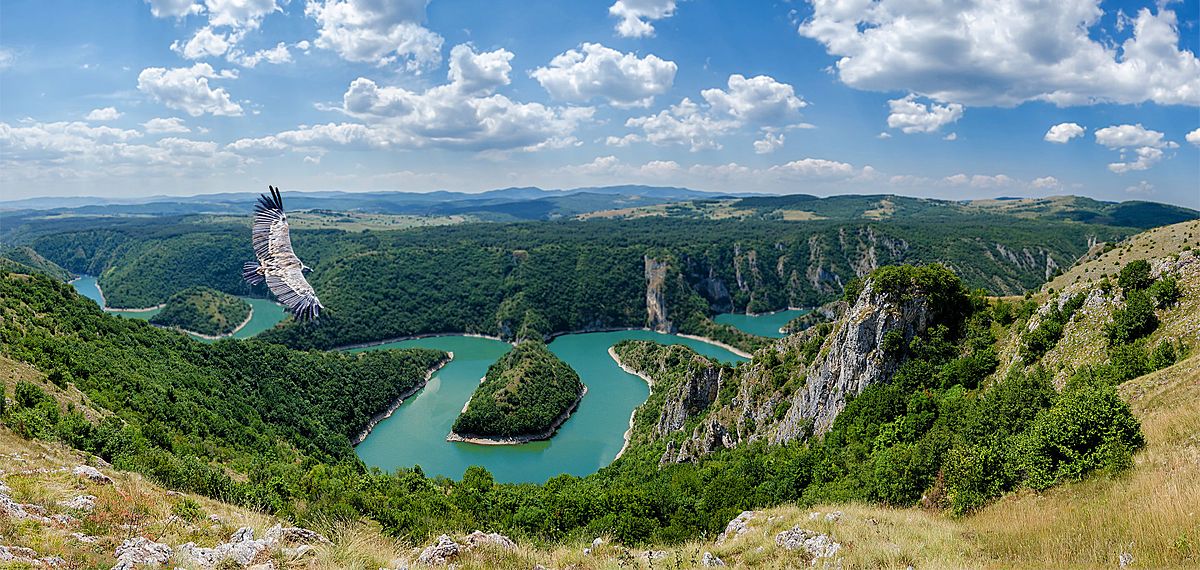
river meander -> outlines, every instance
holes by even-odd
[[[811,310],[799,309],[790,309],[755,315],[732,313],[719,314],[714,317],[714,321],[720,324],[727,324],[749,333],[770,338],[781,338],[785,336],[779,329],[791,320],[799,316],[806,314]]]

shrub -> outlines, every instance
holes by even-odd
[[[1149,287],[1153,281],[1150,274],[1151,269],[1148,260],[1136,260],[1130,262],[1123,267],[1118,277],[1118,285],[1122,290],[1127,292],[1138,290],[1143,290]]]
[[[1098,468],[1113,468],[1118,466],[1120,445],[1134,451],[1145,444],[1138,420],[1112,386],[1080,386],[1066,391],[1051,408],[1039,414],[1023,443],[1020,461],[1026,484],[1035,489],[1044,489],[1060,481],[1080,479],[1085,473]]]
[[[1106,331],[1110,346],[1126,344],[1149,334],[1157,328],[1158,322],[1149,294],[1143,291],[1133,290],[1127,293],[1125,306],[1114,311],[1112,321],[1107,327]]]
[[[1182,296],[1182,292],[1175,277],[1168,276],[1163,277],[1156,281],[1148,288],[1148,292],[1153,299],[1157,308],[1166,308],[1172,306],[1177,303]]]

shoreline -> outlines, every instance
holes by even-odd
[[[395,342],[428,338],[460,336],[464,337],[481,338],[505,342],[501,337],[486,335],[475,333],[449,332],[441,332],[439,333],[426,333],[410,335],[360,343],[341,345],[327,349],[329,351],[340,351],[374,347]]]
[[[398,396],[389,405],[385,410],[375,414],[360,433],[350,440],[352,447],[362,443],[370,434],[373,429],[382,421],[390,417],[404,401],[425,387],[435,373],[453,360],[454,352],[447,351],[447,356],[426,372],[424,379]]]
[[[652,378],[639,372],[624,364],[616,353],[613,347],[609,347],[608,352],[610,356],[622,370],[641,379],[647,383],[649,388],[653,391],[654,382]],[[619,460],[629,446],[633,428],[636,412],[645,402],[634,408],[630,415],[629,423],[629,427],[624,434],[624,443],[618,454],[614,457],[613,461]]]
[[[724,349],[743,358],[751,359],[753,355],[740,349],[719,341],[705,337],[681,333],[674,333],[674,335],[680,337],[707,343]],[[660,333],[664,335],[669,333]]]
[[[517,445],[534,441],[548,440],[557,432],[558,428],[570,418],[588,391],[587,385],[583,383],[583,389],[569,408],[557,417],[546,431],[535,434],[506,437],[489,437],[458,434],[452,430],[445,441],[450,442],[460,442],[481,445]],[[463,410],[465,412],[470,402],[469,398],[466,406],[465,404]]]
[[[254,312],[253,306],[251,306],[248,314],[244,321],[228,333],[220,335],[208,335],[189,330],[179,327],[165,326],[160,328],[176,330],[198,338],[214,341],[231,337],[246,326],[252,320]]]
[[[99,304],[101,309],[107,312],[119,312],[136,313],[162,309],[167,305],[164,303],[149,307],[143,308],[119,308],[109,307],[105,296],[101,287],[97,275],[95,285],[101,300]],[[67,282],[70,284],[82,278],[84,276],[78,276]]]

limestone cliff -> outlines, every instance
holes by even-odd
[[[653,330],[661,332],[674,332],[674,326],[668,318],[665,289],[668,267],[667,262],[654,259],[647,255],[644,259],[644,271],[646,282],[646,294],[647,326]]]

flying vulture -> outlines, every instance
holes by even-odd
[[[255,209],[255,216],[252,228],[252,242],[257,260],[245,262],[242,276],[250,285],[256,285],[265,281],[272,294],[299,320],[316,319],[323,308],[313,288],[304,277],[311,269],[296,256],[292,248],[287,217],[284,212],[279,189],[269,185],[271,196],[261,195]]]

